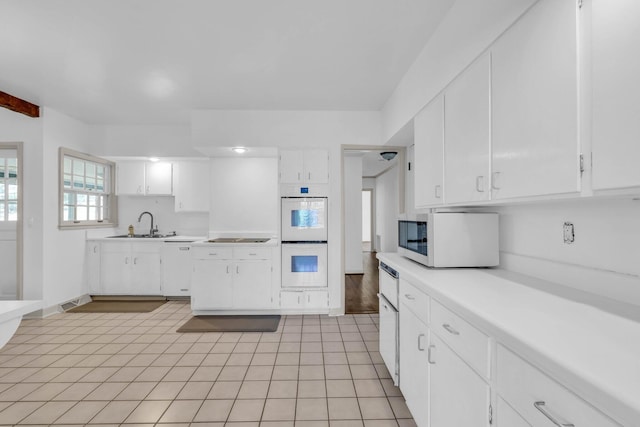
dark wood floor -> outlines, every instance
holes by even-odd
[[[363,252],[364,274],[347,274],[345,278],[345,310],[347,314],[370,313],[378,313],[379,309],[377,293],[379,288],[378,283],[378,263],[375,252]]]

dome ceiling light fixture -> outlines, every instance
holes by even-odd
[[[386,152],[381,152],[380,155],[384,160],[389,161],[393,160],[396,156],[398,153],[395,151],[384,151]]]

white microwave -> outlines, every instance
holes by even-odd
[[[429,267],[490,267],[499,265],[499,246],[498,213],[440,212],[421,215],[411,220],[398,220],[398,254]]]

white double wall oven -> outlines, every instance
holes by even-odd
[[[328,211],[327,207],[328,201],[327,197],[282,197],[281,202],[282,279],[282,288],[312,288],[327,287],[327,238],[328,234],[327,221]]]

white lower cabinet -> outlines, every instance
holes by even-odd
[[[161,295],[160,256],[160,250],[161,242],[151,242],[147,243],[137,242],[110,242],[101,243],[100,276],[100,288],[102,294],[111,295]]]
[[[431,387],[430,400],[430,415],[431,427],[447,427],[454,426],[477,427],[486,427],[490,425],[490,386],[456,354],[436,335],[432,333],[430,351],[430,383]]]
[[[328,292],[327,290],[284,290],[280,292],[280,305],[281,309],[290,310],[317,310],[326,311],[329,305]]]
[[[619,427],[621,426],[597,410],[563,386],[500,344],[497,351],[497,392],[527,423],[533,426],[568,426],[572,425],[582,427]],[[499,422],[501,427],[508,427],[512,424]]]
[[[429,368],[427,356],[429,341],[428,326],[401,301],[400,305],[399,326],[400,344],[399,348],[400,364],[399,368],[400,380],[400,388],[405,398],[406,403],[412,414],[417,426],[427,426],[429,418]]]
[[[231,309],[235,310],[252,309],[273,309],[272,285],[273,263],[271,247],[228,247],[222,248],[214,246],[210,247],[193,247],[193,267],[191,277],[191,305],[193,310],[208,310]]]

